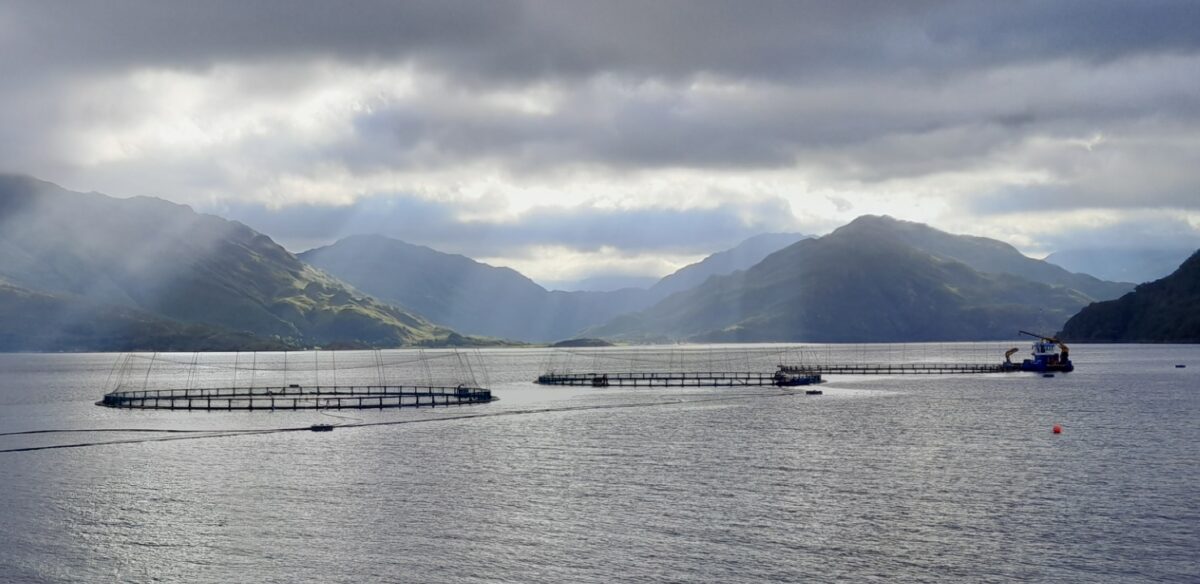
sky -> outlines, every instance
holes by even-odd
[[[72,189],[121,196],[156,196],[244,222],[298,252],[355,233],[378,233],[520,270],[541,282],[610,275],[658,276],[761,232],[825,233],[861,214],[888,214],[955,232],[996,237],[1036,256],[1077,247],[1200,247],[1200,2],[835,2],[417,1],[306,2],[292,0],[59,2],[0,0],[0,171],[29,174]]]

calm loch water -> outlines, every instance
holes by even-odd
[[[311,412],[159,412],[110,410],[93,405],[111,378],[115,355],[0,355],[0,433],[52,429],[89,431],[0,436],[0,448],[109,442],[85,447],[0,454],[0,582],[155,581],[218,582],[613,582],[912,581],[1185,582],[1200,578],[1200,346],[1107,346],[1075,346],[1076,373],[1048,378],[1027,374],[934,377],[830,378],[819,397],[766,388],[661,390],[540,387],[529,382],[562,355],[543,350],[473,351],[466,366],[502,398],[493,404],[433,410],[339,412],[336,418]],[[179,384],[189,375],[213,378],[233,373],[215,363],[235,358],[216,354],[192,371],[188,355],[164,356],[150,383]],[[128,432],[132,429],[246,430],[303,426],[318,423],[387,425],[336,428],[332,433],[290,432],[227,436]],[[382,376],[367,353],[341,355],[340,383],[369,382]],[[819,349],[840,358],[916,359],[907,347]],[[312,368],[289,364],[289,382],[330,382],[329,353]],[[385,360],[404,362],[412,352],[384,352]],[[263,355],[255,366],[272,366],[278,356]]]

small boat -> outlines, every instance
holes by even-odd
[[[1175,368],[1178,368],[1183,369],[1181,368],[1186,368],[1186,365],[1184,364],[1177,364],[1176,363]]]
[[[811,385],[822,383],[823,380],[820,374],[795,374],[786,372],[782,364],[779,369],[773,376],[773,385],[780,387],[787,387]]]

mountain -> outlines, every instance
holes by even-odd
[[[95,193],[78,193],[24,176],[0,175],[0,278],[15,287],[45,295],[35,298],[48,302],[47,296],[96,310],[109,310],[113,319],[149,314],[171,321],[246,333],[284,343],[394,346],[435,342],[451,333],[397,307],[386,305],[303,263],[267,237],[239,223],[196,213],[188,207],[153,198],[118,199]],[[124,307],[138,312],[111,311],[111,307]]]
[[[450,254],[378,235],[355,235],[327,246],[300,253],[299,259],[327,272],[384,301],[408,307],[434,322],[468,333],[538,342],[551,342],[572,337],[585,328],[601,324],[618,315],[642,309],[680,289],[689,288],[715,274],[723,274],[757,262],[767,254],[803,237],[795,234],[768,234],[750,239],[735,248],[714,254],[658,281],[651,289],[625,288],[609,291],[549,291],[513,269],[491,266],[460,255]]]
[[[1017,250],[993,240],[950,235],[925,227],[884,217],[864,216],[819,239],[803,240],[770,255],[748,270],[711,278],[698,287],[671,296],[643,312],[622,317],[585,332],[589,336],[635,340],[670,338],[700,341],[800,341],[861,342],[1011,339],[1019,328],[1050,331],[1091,300],[1090,296],[1074,289],[1031,280],[1006,271],[984,272],[953,256],[968,258],[977,264],[1069,279],[1054,269],[1045,270],[1008,256]]]
[[[1171,273],[1193,253],[1194,249],[1163,249],[1147,248],[1143,249],[1105,248],[1089,248],[1087,249],[1072,249],[1055,252],[1046,257],[1044,261],[1061,266],[1071,271],[1087,273],[1105,279],[1132,282],[1147,282],[1159,279]]]
[[[1140,285],[1132,292],[1118,299],[1091,304],[1067,321],[1059,334],[1066,340],[1105,342],[1200,342],[1200,251],[1196,251],[1171,274],[1156,281]]]
[[[712,276],[729,274],[739,270],[744,270],[758,263],[771,254],[810,236],[794,233],[766,233],[749,238],[733,248],[712,254],[699,262],[687,266],[663,278],[650,288],[652,294],[657,300],[678,292],[690,289],[701,284]]]
[[[491,266],[460,255],[451,254],[377,235],[358,235],[345,238],[329,246],[314,249],[298,254],[301,260],[328,272],[385,301],[404,305],[436,322],[467,333],[540,342],[568,339],[581,329],[607,320],[618,314],[642,308],[649,304],[645,290],[626,289],[609,292],[576,292],[548,291],[520,273],[509,268]]]
[[[888,216],[868,216],[857,218],[854,223],[865,229],[885,231],[898,242],[908,245],[937,257],[961,262],[981,272],[1012,274],[1031,281],[1073,289],[1086,295],[1093,300],[1105,300],[1115,298],[1133,289],[1133,283],[1104,281],[1087,274],[1070,272],[1057,265],[1025,256],[1008,243],[984,237],[950,234],[921,223],[898,220]]]

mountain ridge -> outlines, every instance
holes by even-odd
[[[797,233],[763,233],[747,239],[732,248],[714,253],[697,262],[686,266],[662,278],[649,289],[657,301],[674,293],[686,290],[701,284],[711,276],[728,274],[751,267],[772,253],[810,236]]]
[[[937,256],[962,262],[982,272],[995,273],[1009,273],[1032,281],[1075,289],[1095,300],[1105,300],[1117,297],[1133,289],[1134,283],[1105,281],[1085,273],[1073,273],[1060,266],[1026,256],[1009,243],[980,236],[948,233],[925,224],[897,219],[884,215],[863,215],[839,229],[885,229],[898,241],[912,246]]]

